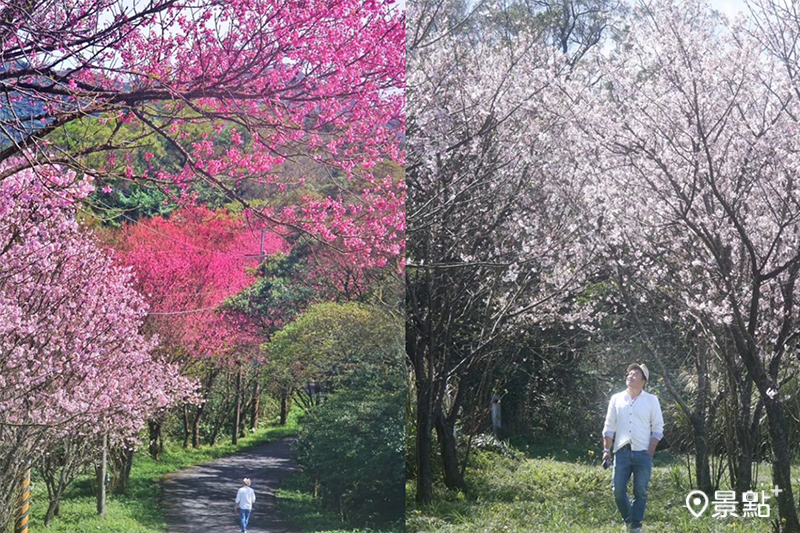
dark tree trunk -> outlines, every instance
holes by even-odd
[[[780,398],[773,389],[776,376],[768,374],[757,354],[758,350],[752,341],[752,333],[749,338],[740,331],[732,327],[731,331],[739,353],[752,380],[757,388],[767,416],[768,428],[772,444],[773,458],[772,481],[781,491],[777,496],[781,527],[781,533],[800,533],[800,526],[793,496],[791,473],[791,456],[786,428],[786,423]],[[769,369],[777,374],[779,357],[775,357],[772,362],[776,367]],[[758,302],[758,292],[755,290],[754,302]]]
[[[770,399],[765,401],[765,407],[769,424],[769,431],[771,438],[774,457],[773,464],[773,482],[781,491],[777,497],[781,522],[785,524],[781,528],[782,533],[800,533],[800,524],[793,498],[791,471],[791,454],[789,448],[782,405],[778,399]]]
[[[708,443],[708,437],[704,420],[700,420],[698,416],[693,416],[691,420],[694,436],[696,477],[697,483],[697,488],[710,496],[713,496],[713,485],[711,479]]]
[[[280,395],[280,425],[285,426],[287,422],[288,412],[288,394],[285,389],[282,389]]]
[[[195,416],[192,425],[192,447],[195,449],[199,449],[200,445],[200,429],[201,419],[203,415],[205,406],[205,402],[196,407]]]
[[[431,503],[433,499],[432,431],[432,422],[429,407],[431,401],[429,385],[417,381],[417,448],[416,453],[417,465],[416,502],[422,504]]]
[[[254,382],[253,399],[251,415],[251,421],[250,426],[254,431],[258,429],[260,402],[259,403],[260,395],[260,382],[257,375]]]
[[[182,408],[183,436],[184,434],[183,444],[183,448],[186,449],[188,448],[190,435],[189,422],[189,408],[188,404],[184,404]]]
[[[736,428],[735,427],[738,443],[738,452],[735,456],[737,460],[736,476],[734,482],[734,488],[739,495],[753,489],[752,482],[752,466],[755,443],[751,439],[750,431],[751,423],[752,394],[753,382],[745,373],[744,382],[740,381],[741,388],[737,403]]]
[[[442,460],[445,486],[452,490],[463,490],[465,487],[464,479],[462,475],[458,460],[457,451],[457,443],[455,435],[455,425],[452,420],[448,420],[441,412],[436,416],[435,425]]]
[[[119,482],[117,486],[117,492],[123,494],[127,494],[129,485],[130,476],[134,454],[134,450],[132,448],[123,450],[123,462],[119,477]]]
[[[60,501],[49,501],[48,507],[44,521],[45,527],[49,527],[51,521],[53,517],[56,517],[60,516]]]
[[[60,501],[56,500],[50,500],[48,506],[44,520],[44,526],[49,527],[51,521],[54,516],[58,516],[60,509]]]
[[[237,446],[238,443],[239,433],[240,429],[241,417],[242,384],[242,373],[241,366],[239,366],[236,379],[236,390],[234,412],[234,418],[232,430],[232,443]]]
[[[211,369],[206,376],[206,381],[204,386],[205,390],[204,395],[204,400],[196,407],[195,416],[192,422],[192,447],[195,449],[199,449],[200,445],[200,430],[201,420],[205,412],[205,408],[215,380],[220,370]]]
[[[102,440],[101,456],[100,463],[96,468],[97,492],[97,515],[105,515],[106,511],[106,481],[108,464],[107,466],[107,435],[103,435]]]
[[[158,461],[163,450],[163,444],[161,436],[162,425],[160,421],[150,419],[148,422],[149,438],[149,452],[152,459]]]
[[[215,424],[212,432],[209,439],[209,444],[211,447],[215,446],[217,438],[218,438],[219,432],[221,428],[221,424]]]

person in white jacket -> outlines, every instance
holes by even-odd
[[[235,511],[239,513],[241,529],[242,533],[247,533],[247,529],[253,504],[256,499],[255,493],[251,487],[251,480],[248,478],[244,478],[242,487],[238,489],[235,501]]]
[[[628,530],[634,533],[640,533],[647,500],[647,490],[652,471],[653,457],[658,443],[663,437],[664,422],[658,398],[642,390],[649,379],[649,371],[645,364],[632,364],[627,369],[626,390],[612,396],[609,403],[603,431],[603,462],[611,460],[613,443],[613,491],[616,504]],[[629,501],[627,485],[633,475],[633,500]]]

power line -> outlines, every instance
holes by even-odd
[[[189,310],[180,311],[162,312],[151,312],[145,313],[149,316],[156,315],[164,316],[175,315],[181,315],[188,314],[210,310],[216,309],[216,305],[211,307],[208,307]]]

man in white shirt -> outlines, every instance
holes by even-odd
[[[603,430],[603,441],[604,445],[603,462],[611,460],[613,443],[613,490],[616,504],[628,530],[634,533],[640,533],[647,499],[647,490],[652,471],[652,460],[659,440],[663,438],[664,423],[659,401],[654,395],[647,393],[643,389],[649,378],[649,371],[645,364],[632,364],[628,367],[626,381],[627,389],[612,396],[610,400]],[[627,486],[633,474],[633,502],[628,499]]]
[[[256,499],[255,493],[251,487],[251,480],[248,478],[244,478],[242,487],[238,489],[235,501],[235,510],[240,514],[241,533],[247,533],[247,527],[252,509],[252,506]]]

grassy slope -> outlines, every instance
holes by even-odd
[[[618,515],[611,493],[611,471],[605,471],[597,465],[597,460],[573,460],[565,462],[550,458],[514,458],[484,453],[474,459],[475,465],[468,473],[468,497],[437,489],[434,504],[415,510],[413,500],[413,484],[408,484],[407,531],[453,533],[476,532],[607,533],[621,533],[625,530],[618,520]],[[646,533],[766,533],[773,531],[769,518],[714,519],[708,509],[699,520],[692,517],[684,505],[688,492],[685,466],[661,464],[657,461],[650,486],[647,511],[643,528]],[[762,468],[759,477],[759,489],[771,488],[768,469]],[[777,506],[772,498],[771,517],[777,517]]]

